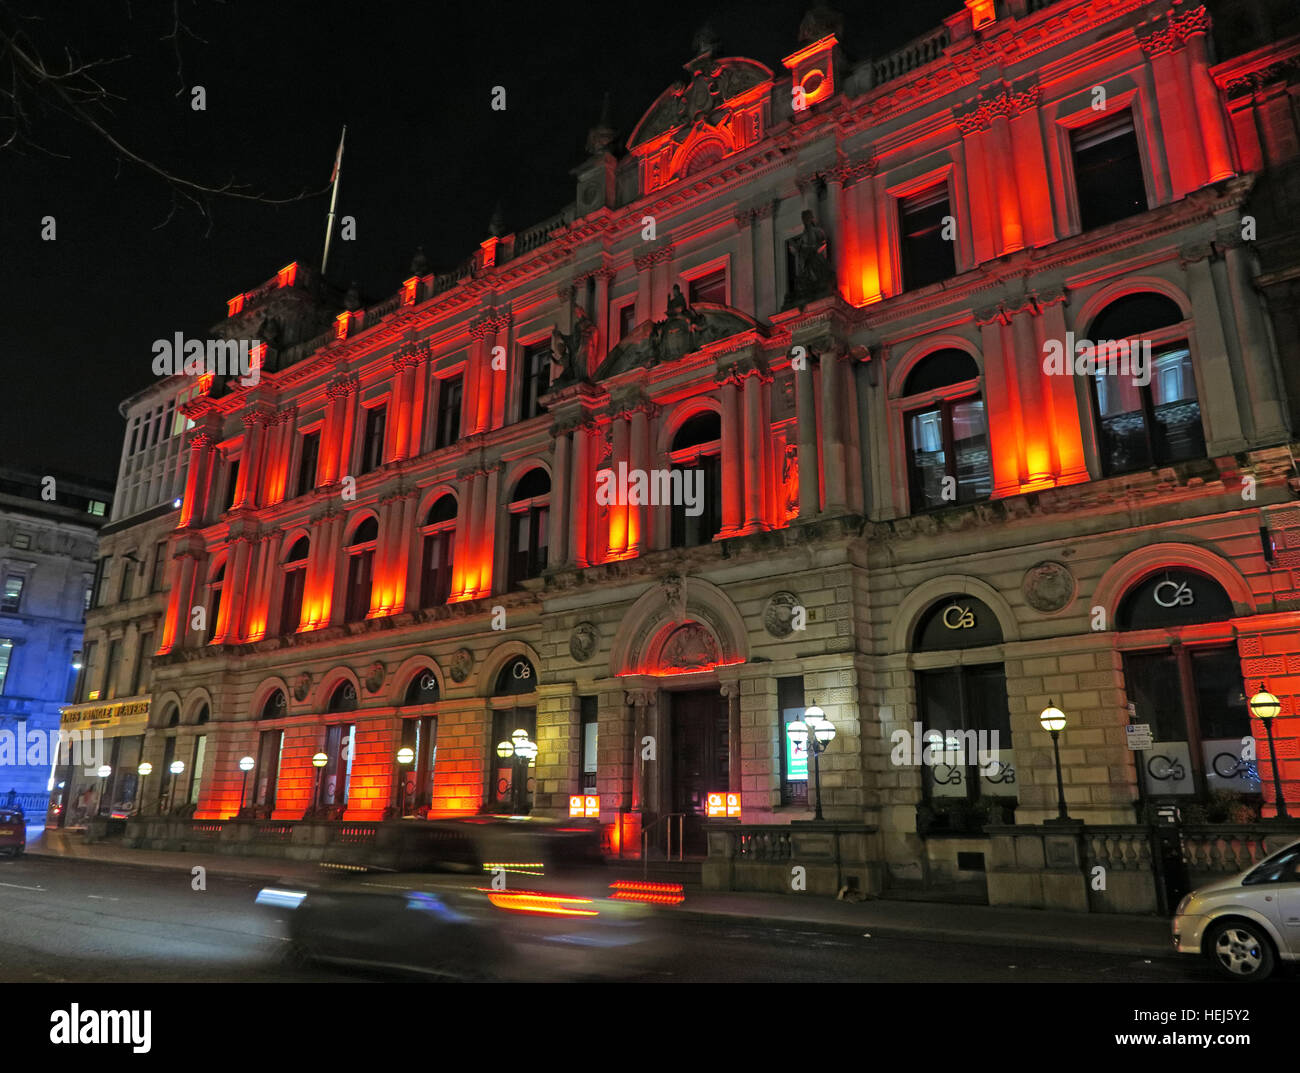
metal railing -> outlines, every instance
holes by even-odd
[[[669,813],[661,817],[642,831],[642,842],[641,853],[643,864],[643,878],[648,878],[648,855],[649,841],[652,834],[660,824],[665,824],[665,860],[672,860],[672,848],[673,842],[672,835],[673,825],[671,821],[677,820],[677,859],[680,863],[684,858],[683,842],[684,820],[684,813]]]

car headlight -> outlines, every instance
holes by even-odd
[[[1175,916],[1182,915],[1192,900],[1193,896],[1193,893],[1187,893],[1180,901],[1175,911]]]

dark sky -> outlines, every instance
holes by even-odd
[[[133,0],[31,0],[17,7],[41,13],[26,28],[50,65],[70,46],[83,60],[128,57],[97,72],[104,87],[120,97],[102,121],[124,145],[178,175],[214,186],[233,180],[274,198],[322,188],[328,180],[342,123],[349,124],[338,213],[356,217],[357,241],[334,244],[329,275],[341,284],[357,279],[368,302],[395,294],[420,243],[437,271],[461,262],[487,234],[487,220],[500,200],[507,230],[521,230],[560,210],[574,196],[570,169],[583,159],[583,143],[609,90],[620,146],[643,111],[681,72],[696,28],[710,21],[726,54],[748,55],[781,72],[781,57],[794,51],[806,0],[721,0],[675,3],[496,0],[357,3],[181,0],[183,77],[169,40],[171,4]],[[210,219],[174,196],[167,183],[122,160],[111,147],[31,96],[26,99],[30,138],[59,157],[32,148],[0,150],[0,372],[5,404],[0,463],[113,479],[121,446],[120,400],[150,381],[151,341],[179,332],[199,336],[225,315],[225,300],[266,280],[292,259],[319,265],[327,196],[283,206],[212,198]],[[939,24],[962,0],[841,0],[851,61],[880,55]],[[190,88],[206,87],[207,111],[192,110]],[[507,110],[490,110],[494,85],[507,89]],[[41,218],[56,218],[57,240],[41,241]],[[11,132],[8,110],[0,100],[0,142]],[[15,26],[0,13],[0,30],[9,35]]]

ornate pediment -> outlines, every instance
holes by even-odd
[[[638,367],[650,368],[666,362],[676,361],[697,350],[744,332],[761,332],[757,322],[739,311],[726,306],[713,303],[688,304],[678,285],[674,285],[673,292],[668,301],[664,319],[644,322],[636,327],[625,339],[612,349],[596,374],[596,379],[602,380]]]

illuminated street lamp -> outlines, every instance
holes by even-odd
[[[152,772],[153,768],[152,764],[148,762],[143,762],[138,765],[137,772],[140,778],[140,783],[138,791],[139,799],[137,807],[137,813],[143,813],[143,804],[146,799],[144,789],[145,785],[145,781]]]
[[[813,758],[816,801],[815,819],[819,821],[823,820],[819,757],[836,737],[836,728],[825,716],[824,711],[813,702],[804,712],[804,719],[788,723],[787,734],[794,743],[803,747]]]
[[[511,734],[511,740],[499,742],[496,748],[497,755],[501,760],[512,760],[511,797],[511,809],[514,814],[523,814],[525,802],[528,768],[538,755],[538,745],[530,739],[525,729],[518,729]]]
[[[322,752],[317,752],[312,759],[312,764],[317,770],[316,788],[314,798],[314,806],[311,813],[316,814],[320,808],[320,800],[324,768],[328,765],[329,759],[326,753]]]
[[[1277,697],[1266,691],[1262,681],[1258,693],[1249,700],[1249,709],[1252,715],[1262,721],[1266,727],[1277,807],[1277,818],[1284,820],[1289,818],[1283,793],[1273,736],[1272,721],[1281,714],[1281,704]]]
[[[406,773],[403,769],[414,761],[415,755],[413,749],[409,747],[402,747],[397,752],[396,759],[399,766],[398,777],[398,791],[400,795],[398,806],[398,817],[401,818],[405,813],[406,781]]]
[[[102,765],[98,770],[97,774],[101,781],[99,800],[96,810],[96,816],[102,811],[103,797],[106,786],[106,781],[113,771],[110,765]]]
[[[251,756],[244,756],[239,762],[239,767],[242,773],[241,794],[239,809],[239,813],[243,813],[248,773],[255,767],[255,759]]]
[[[1066,715],[1049,700],[1049,704],[1040,714],[1040,725],[1051,734],[1054,748],[1057,787],[1058,791],[1058,817],[1056,822],[1069,822],[1064,792],[1059,749],[1059,736],[1067,722]]]
[[[176,781],[183,772],[185,768],[184,761],[176,760],[170,764],[169,770],[172,777],[167,789],[168,807],[169,813],[172,808],[172,800]]]

